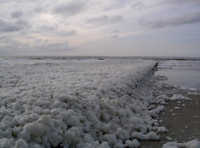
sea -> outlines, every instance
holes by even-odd
[[[160,61],[158,68],[158,70],[156,74],[161,75],[163,75],[167,77],[167,79],[166,81],[171,84],[179,87],[187,89],[191,89],[196,90],[194,89],[200,90],[200,61],[198,60],[163,60],[165,61]]]

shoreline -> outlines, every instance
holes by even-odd
[[[159,119],[161,122],[161,124],[169,130],[165,133],[161,133],[161,139],[158,141],[143,141],[141,144],[141,148],[161,148],[165,143],[174,141],[183,143],[194,139],[200,139],[200,127],[199,129],[200,121],[200,94],[196,95],[189,95],[182,93],[182,94],[187,96],[188,97],[192,99],[190,100],[181,100],[169,101],[164,110],[160,115]]]
[[[42,56],[32,55],[29,55],[25,56],[0,56],[0,58],[18,59],[23,59],[40,60],[45,60],[49,59],[54,60],[62,60],[77,59],[81,60],[88,59],[105,60],[103,59],[139,59],[146,60],[163,61],[175,60],[178,61],[200,61],[200,57],[173,57],[157,56],[153,57],[155,56],[44,56],[46,55]]]

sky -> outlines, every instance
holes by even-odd
[[[200,57],[200,0],[55,0],[1,0],[0,11],[0,55],[7,56],[22,56],[27,55],[46,56],[134,56],[189,56]]]

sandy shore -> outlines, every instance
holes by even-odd
[[[161,135],[161,140],[159,141],[149,141],[143,142],[142,146],[140,147],[145,148],[161,148],[164,143],[171,141],[176,141],[181,142],[188,141],[194,139],[200,139],[200,95],[186,95],[192,99],[193,100],[171,101],[166,105],[164,112],[162,112],[160,116],[161,124],[162,125],[166,127],[167,127],[168,131],[167,133]]]

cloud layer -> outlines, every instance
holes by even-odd
[[[0,19],[0,32],[3,33],[16,32],[22,30],[26,27],[27,27],[27,23],[22,21],[18,21],[12,22],[14,21],[8,21]]]
[[[149,26],[155,29],[158,28],[170,27],[183,25],[187,24],[191,24],[200,23],[200,12],[196,12],[198,13],[192,13],[188,15],[188,14],[176,17],[171,17],[167,19],[163,18],[151,20],[150,21],[146,20],[141,21],[141,24],[144,25]]]
[[[86,2],[82,1],[72,1],[68,2],[64,2],[59,4],[54,8],[54,12],[62,15],[68,17],[68,16],[72,16],[78,14],[82,12],[86,6]]]
[[[199,44],[195,33],[199,31],[198,26],[200,22],[200,1],[196,0],[169,0],[83,0],[60,0],[52,2],[51,0],[36,0],[32,1],[28,0],[2,0],[0,7],[0,54],[11,55],[22,54],[43,54],[47,55],[51,54],[66,55],[121,55],[126,48],[124,55],[145,55],[146,51],[153,50],[157,47],[153,42],[149,43],[146,42],[146,35],[151,34],[155,39],[161,36],[162,42],[168,45],[160,49],[156,49],[157,53],[163,53],[163,49],[167,54],[169,50],[180,50],[180,53],[184,53],[181,51],[182,45],[178,42],[171,42],[166,36],[162,36],[161,33],[166,31],[169,36],[178,37],[173,39],[176,41],[185,40],[185,38],[174,35],[169,30],[176,30],[186,34],[190,32],[190,36],[193,40],[190,50],[196,55],[196,53],[200,54],[196,48]],[[142,46],[144,42],[152,46]],[[115,45],[116,41],[118,45],[117,48]]]

